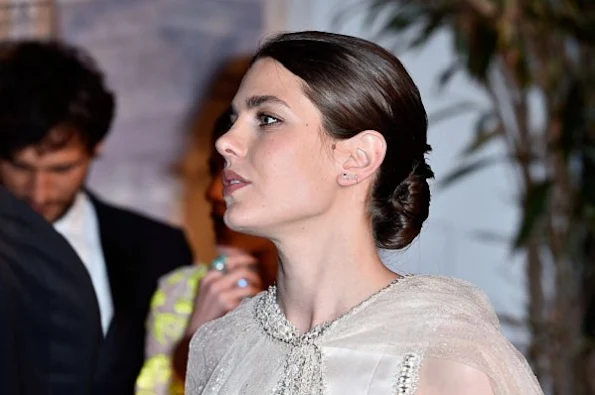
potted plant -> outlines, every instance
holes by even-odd
[[[518,177],[513,192],[522,213],[522,219],[515,235],[511,237],[511,246],[526,255],[529,300],[526,323],[532,337],[526,355],[545,389],[555,395],[581,395],[595,393],[592,339],[595,329],[595,2],[586,0],[368,0],[369,17],[384,21],[380,33],[386,37],[407,37],[409,47],[421,46],[443,29],[451,30],[456,62],[445,67],[439,82],[444,86],[456,72],[465,73],[478,83],[490,99],[491,109],[479,115],[475,135],[463,154],[460,165],[438,183],[444,186],[463,180],[467,175],[500,161],[506,161]],[[496,158],[481,156],[482,150],[498,139],[506,145],[506,156]],[[554,287],[543,287],[547,277]],[[534,122],[540,115],[542,122]]]

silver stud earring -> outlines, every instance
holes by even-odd
[[[355,180],[357,179],[357,175],[353,174],[351,174],[343,173],[342,176],[343,179],[348,180]]]

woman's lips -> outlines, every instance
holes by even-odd
[[[235,172],[231,170],[226,170],[223,172],[222,179],[224,188],[223,189],[223,195],[228,196],[237,190],[249,185],[250,182]]]

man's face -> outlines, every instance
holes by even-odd
[[[53,223],[65,214],[72,204],[77,194],[83,186],[93,156],[88,151],[82,141],[74,136],[65,146],[51,150],[41,150],[35,146],[27,147],[15,153],[11,160],[0,159],[0,180],[5,187],[19,198],[27,202],[33,209],[44,217],[48,222]]]

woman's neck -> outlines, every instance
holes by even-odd
[[[321,231],[320,227],[311,227],[317,231],[304,230],[301,237],[291,237],[291,242],[277,241],[280,260],[279,271],[277,278],[277,295],[279,304],[288,319],[302,332],[306,332],[320,323],[333,320],[349,311],[353,307],[394,280],[398,276],[383,265],[378,256],[374,241],[366,225],[352,226],[333,224],[333,230],[326,232]]]
[[[265,289],[276,282],[277,274],[278,260],[278,256],[277,251],[272,243],[270,246],[265,249],[260,250],[251,254],[258,260],[259,264],[258,270],[260,275],[263,282]]]

